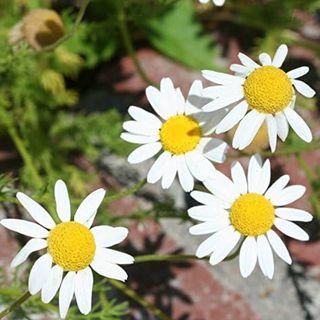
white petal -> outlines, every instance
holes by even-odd
[[[154,87],[150,86],[146,88],[146,95],[148,99],[148,100],[155,111],[162,119],[166,120],[171,116],[171,112],[165,108],[163,108],[164,103],[162,99],[162,96],[159,90]]]
[[[61,283],[63,274],[63,270],[60,266],[56,265],[50,269],[47,279],[43,286],[41,293],[41,298],[44,303],[49,303],[54,297],[58,291],[59,288]]]
[[[243,168],[240,163],[236,161],[237,162],[233,162],[231,168],[231,174],[233,182],[239,193],[239,194],[243,194],[247,193],[248,190],[247,181]]]
[[[256,62],[246,55],[242,53],[239,53],[238,56],[242,64],[248,68],[248,69],[252,70],[256,68],[260,68],[260,64],[259,66]]]
[[[252,110],[242,119],[235,133],[233,140],[233,147],[241,150],[247,147],[252,141],[257,133],[263,122],[265,118],[265,114],[259,113],[254,110]]]
[[[271,167],[269,159],[267,159],[263,165],[261,170],[261,174],[259,178],[258,186],[257,187],[256,192],[260,194],[264,194],[269,186],[270,185],[271,173]]]
[[[248,167],[248,190],[250,193],[254,193],[258,192],[260,181],[260,179],[262,175],[262,169],[260,165],[260,159],[258,155],[255,155],[250,158],[250,159]]]
[[[45,254],[36,260],[36,261],[31,269],[28,282],[28,286],[29,292],[33,295],[39,292],[42,288],[49,275],[52,263],[52,258],[49,254]]]
[[[278,256],[282,259],[289,264],[293,263],[292,262],[292,260],[288,251],[285,245],[279,236],[273,230],[269,230],[267,233],[267,236],[271,246]]]
[[[278,49],[277,49],[272,62],[272,65],[279,68],[281,67],[287,55],[288,51],[288,47],[285,45],[283,44],[279,46]]]
[[[195,113],[198,113],[203,106],[208,102],[208,99],[202,96],[202,92],[203,88],[202,82],[199,80],[195,80],[192,84],[190,88],[186,102],[185,108],[185,112],[187,115]]]
[[[90,229],[94,221],[97,211],[91,216],[92,217],[85,222],[82,224],[85,226],[89,229]]]
[[[275,211],[276,215],[281,218],[286,220],[295,221],[310,222],[313,218],[313,216],[309,213],[303,210],[292,208],[277,208]]]
[[[227,223],[228,225],[229,221],[228,216],[229,216],[228,212],[219,207],[217,208],[212,206],[200,205],[201,206],[196,206],[189,209],[188,210],[188,215],[192,218],[200,221],[215,222],[219,224]]]
[[[229,112],[218,125],[216,131],[217,135],[218,134],[225,132],[229,130],[237,124],[245,115],[248,109],[248,104],[246,101],[242,101]]]
[[[147,178],[148,183],[154,183],[161,179],[169,162],[172,156],[168,151],[164,151],[156,160],[152,166],[148,173]]]
[[[100,259],[94,259],[92,263],[91,262],[91,267],[99,274],[105,277],[123,281],[127,280],[128,276],[124,269],[119,266],[115,264],[110,263]]]
[[[159,136],[157,135],[152,136],[148,136],[132,134],[124,132],[125,133],[121,133],[120,137],[124,140],[131,143],[142,144],[151,143],[159,141]]]
[[[125,264],[125,265],[134,263],[134,259],[135,258],[130,255],[116,250],[104,248],[98,248],[97,247],[96,252],[97,259],[103,260],[110,263],[117,264]]]
[[[244,95],[242,86],[238,86],[240,87],[235,88],[227,95],[226,95],[219,97],[205,105],[202,109],[203,111],[208,112],[216,111],[220,109],[224,108],[242,99],[243,99]]]
[[[64,319],[66,316],[71,302],[74,294],[75,286],[75,279],[76,273],[74,272],[68,272],[64,279],[63,279],[59,293],[59,309],[61,318]]]
[[[307,189],[303,186],[299,185],[293,185],[283,189],[276,194],[272,197],[271,196],[270,200],[274,206],[281,206],[286,205],[293,202],[302,197],[306,190]]]
[[[188,167],[191,173],[194,177],[200,181],[202,181],[206,179],[207,178],[212,178],[214,177],[215,169],[212,163],[204,157],[197,152],[190,152],[185,155],[185,159]]]
[[[190,194],[192,198],[201,203],[210,206],[219,207],[220,209],[220,205],[216,197],[209,193],[200,191],[194,191],[190,193]]]
[[[272,279],[274,274],[274,263],[272,251],[267,239],[265,235],[261,235],[257,237],[257,241],[258,261],[261,269],[264,275],[268,277],[270,279]]]
[[[232,75],[218,72],[207,70],[203,70],[202,73],[203,77],[210,81],[211,81],[217,84],[228,85],[232,85],[237,84],[241,85],[244,83],[245,79]]]
[[[29,213],[35,221],[43,226],[48,229],[50,229],[54,228],[56,224],[50,215],[42,206],[32,199],[25,194],[20,192],[18,192],[16,196],[19,201],[22,205]]]
[[[284,114],[283,113],[279,113],[275,115],[276,120],[277,124],[277,129],[279,138],[284,142],[286,139],[288,135],[289,130],[289,126],[286,118]]]
[[[276,149],[277,141],[277,136],[278,132],[277,127],[277,123],[275,117],[271,115],[268,115],[266,118],[267,127],[268,131],[268,135],[270,147],[270,148],[273,153]]]
[[[62,222],[66,222],[70,221],[71,215],[70,201],[66,184],[61,180],[58,180],[55,185],[55,190],[54,188],[56,204],[56,209],[59,217]]]
[[[92,299],[93,279],[93,275],[90,267],[88,267],[84,269],[77,272],[75,279],[75,295],[77,303],[79,309],[82,314],[86,315],[91,311],[92,305]]]
[[[241,247],[240,251],[239,262],[241,275],[245,278],[246,278],[251,274],[255,267],[257,260],[257,245],[255,237],[247,237],[244,241]]]
[[[250,71],[251,70],[247,68],[247,67],[240,64],[231,64],[230,66],[230,70],[237,73],[247,75]]]
[[[29,221],[17,219],[3,219],[0,223],[6,228],[24,235],[34,238],[46,238],[49,234],[48,230],[45,229],[39,225],[35,223]]]
[[[177,94],[172,81],[170,78],[162,78],[160,82],[160,89],[162,101],[163,101],[162,106],[162,110],[170,117],[178,114],[178,108],[179,102],[177,98]]]
[[[18,253],[12,261],[11,263],[11,267],[16,267],[22,263],[28,258],[30,254],[36,251],[43,249],[47,247],[47,240],[41,239],[30,239],[25,245]]]
[[[177,173],[178,167],[178,161],[176,156],[173,156],[168,163],[164,172],[162,179],[162,188],[164,189],[168,189],[172,184]]]
[[[196,252],[196,256],[199,258],[202,258],[212,253],[218,247],[225,242],[234,231],[234,228],[231,226],[228,227],[223,229],[213,234],[200,244]]]
[[[207,137],[212,135],[215,131],[217,127],[219,124],[223,119],[233,108],[232,106],[228,106],[228,107],[220,109],[221,110],[210,112],[202,112],[203,117],[201,125],[201,127],[203,135]]]
[[[229,93],[236,89],[240,87],[240,85],[238,84],[231,83],[227,85],[220,85],[210,86],[203,89],[202,92],[203,97],[206,98],[210,99],[206,104],[214,99],[216,99],[222,97],[228,96]],[[203,104],[202,108],[204,106]]]
[[[203,138],[201,141],[201,145],[203,140],[203,153],[206,158],[217,163],[222,163],[224,162],[226,157],[226,153],[228,149],[228,147],[227,143],[219,139],[213,138]]]
[[[117,244],[121,242],[127,237],[128,233],[128,229],[123,227],[113,227],[105,225],[101,225],[101,226],[92,227],[90,231],[94,234],[95,242],[98,247],[110,247]]]
[[[263,66],[267,65],[271,65],[272,63],[272,61],[270,55],[266,53],[262,53],[259,55],[259,59],[261,63]]]
[[[265,194],[265,197],[268,199],[272,199],[270,198],[274,197],[281,191],[285,188],[288,183],[290,179],[291,178],[287,175],[283,175],[274,182],[270,187]]]
[[[193,226],[189,228],[189,233],[192,235],[202,235],[216,232],[227,227],[230,223],[229,218],[225,215],[218,215],[216,212],[217,219],[212,220],[201,223]]]
[[[176,157],[178,158],[178,175],[180,183],[182,187],[185,192],[189,192],[193,189],[194,185],[194,180],[188,168],[186,162],[185,157],[184,155]]]
[[[305,241],[309,240],[309,236],[304,230],[294,223],[289,221],[278,218],[276,218],[274,222],[274,225],[282,232],[288,236],[298,240]]]
[[[310,129],[303,119],[302,118],[297,112],[290,108],[286,108],[284,111],[286,117],[290,125],[297,135],[302,139],[307,142],[311,142],[312,140],[312,133]]]
[[[149,125],[149,124],[158,129],[162,126],[162,123],[159,118],[158,118],[153,114],[141,108],[134,106],[130,106],[128,110],[129,113],[133,119],[141,123],[145,123]]]
[[[185,104],[186,102],[184,97],[182,93],[180,88],[176,88],[178,89],[175,89],[176,93],[177,107],[177,114],[184,114],[185,112]]]
[[[151,158],[155,155],[161,150],[162,146],[163,145],[159,142],[155,142],[155,143],[146,144],[139,147],[129,154],[128,158],[128,162],[132,164],[134,164],[139,163]]]
[[[155,127],[152,127],[150,124],[141,122],[134,121],[130,120],[131,121],[125,121],[123,124],[123,129],[127,131],[132,134],[142,135],[149,136],[153,136],[158,135],[159,131],[159,128]]]
[[[292,79],[295,79],[301,77],[309,72],[309,67],[305,66],[301,66],[303,67],[299,67],[288,72],[287,71],[287,76]]]
[[[82,201],[77,210],[75,214],[74,221],[84,224],[86,222],[96,213],[99,207],[105,196],[106,192],[104,189],[101,188],[96,190],[91,193]]]
[[[217,6],[223,6],[225,2],[225,0],[213,0],[214,4]]]
[[[232,181],[219,171],[216,171],[215,178],[210,180],[204,181],[204,185],[216,196],[224,201],[231,203],[233,203],[235,199],[237,199],[240,195]]]
[[[220,244],[222,245],[216,248],[216,249],[211,256],[209,262],[211,265],[215,265],[225,259],[234,248],[237,244],[240,239],[241,236],[239,232],[235,231],[226,239],[225,239],[223,243]]]
[[[312,98],[316,93],[309,85],[304,82],[300,80],[293,80],[293,84],[297,91],[304,96],[308,98]]]

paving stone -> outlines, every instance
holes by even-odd
[[[237,293],[221,284],[221,281],[216,278],[202,262],[196,261],[190,262],[169,263],[163,262],[136,264],[128,268],[130,285],[140,294],[144,295],[148,301],[154,303],[161,309],[169,314],[173,319],[178,320],[188,319],[189,320],[231,320],[235,319],[242,320],[255,320],[259,318],[252,310],[248,303]],[[181,250],[180,246],[174,241],[170,233],[171,224],[168,229],[151,220],[148,220],[143,222],[132,224],[130,228],[129,243],[126,248],[137,255],[142,254],[166,254],[179,253]],[[153,317],[144,315],[143,319],[153,319]]]
[[[275,256],[275,275],[272,281],[269,280],[262,275],[261,271],[256,268],[252,275],[247,279],[242,278],[239,271],[238,259],[228,262],[224,262],[214,267],[206,264],[207,269],[220,284],[229,289],[240,294],[242,299],[251,307],[259,319],[264,320],[281,320],[290,318],[292,320],[300,320],[305,319],[304,314],[297,295],[296,289],[288,275],[288,266]],[[175,239],[187,253],[193,254],[196,250],[198,246],[204,238],[189,235],[188,230],[190,224],[181,224],[180,222],[167,219],[161,221],[163,227],[169,235]],[[318,285],[318,291],[320,288]]]

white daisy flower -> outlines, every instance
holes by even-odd
[[[50,302],[59,290],[59,307],[61,318],[65,318],[74,294],[81,313],[86,315],[91,311],[92,299],[93,277],[92,269],[102,276],[123,281],[127,280],[127,273],[117,264],[130,264],[134,262],[134,258],[130,255],[108,248],[123,241],[127,237],[128,229],[121,227],[113,227],[105,225],[91,227],[97,211],[105,195],[105,190],[99,189],[88,195],[82,202],[75,213],[74,220],[71,222],[71,211],[69,197],[66,185],[63,181],[58,180],[55,185],[56,211],[62,223],[56,224],[48,212],[39,204],[23,193],[17,193],[17,198],[35,221],[34,222],[17,219],[2,219],[1,224],[6,228],[32,238],[26,244],[12,261],[11,266],[16,267],[25,261],[31,253],[46,248],[46,253],[36,260],[30,272],[28,286],[29,292],[33,295],[41,291],[41,298],[44,303]],[[67,274],[63,277],[65,271]]]
[[[249,145],[264,122],[267,124],[270,147],[273,153],[276,149],[277,135],[284,142],[288,136],[289,124],[299,137],[307,142],[311,142],[312,138],[312,134],[308,126],[298,113],[294,109],[296,97],[295,89],[306,97],[310,98],[315,95],[315,91],[308,85],[302,81],[296,79],[308,73],[309,68],[305,66],[297,68],[286,73],[280,68],[284,61],[288,52],[288,47],[282,43],[277,50],[273,59],[266,53],[260,54],[259,59],[262,66],[253,61],[253,60],[240,52],[238,56],[242,64],[234,64],[229,68],[237,74],[232,75],[206,70],[202,71],[204,77],[219,85],[209,87],[204,90],[203,94],[214,100],[203,107],[203,111],[215,111],[235,103],[237,103],[230,111],[226,117],[220,122],[216,129],[217,134],[227,131],[240,122],[239,126],[233,138],[233,147],[241,150]]]
[[[201,81],[195,81],[192,85],[186,101],[179,88],[175,88],[170,78],[163,78],[160,84],[160,90],[150,86],[146,89],[146,96],[158,116],[132,105],[128,110],[134,121],[125,121],[123,127],[127,132],[121,134],[121,138],[132,143],[143,144],[129,155],[128,161],[133,164],[142,162],[163,151],[154,163],[147,176],[147,181],[154,184],[162,178],[162,185],[164,189],[169,188],[177,174],[182,188],[187,192],[192,190],[194,186],[194,178],[203,181],[214,173],[214,167],[210,160],[219,163],[224,162],[227,144],[221,140],[209,136],[211,129],[215,127],[226,113],[223,108],[220,112],[216,112],[211,117],[210,123],[204,121],[205,114],[199,110],[204,104],[208,103],[208,99],[201,96],[202,86]]]
[[[205,186],[213,194],[197,191],[192,191],[191,196],[203,205],[189,208],[188,213],[191,218],[201,221],[201,223],[191,227],[189,232],[193,235],[200,235],[213,234],[201,243],[195,255],[200,258],[210,255],[210,264],[215,265],[223,260],[241,243],[239,260],[242,277],[248,277],[254,270],[257,260],[264,275],[271,279],[274,273],[274,263],[272,249],[282,259],[291,265],[291,258],[284,243],[273,229],[274,226],[284,234],[298,240],[305,241],[309,239],[308,234],[292,221],[300,221],[307,222],[312,220],[312,215],[305,211],[288,207],[286,206],[298,199],[305,193],[305,187],[300,185],[294,185],[286,187],[289,181],[289,175],[284,175],[277,180],[269,187],[271,172],[269,159],[262,164],[259,156],[254,156],[250,158],[247,177],[239,162],[234,162],[231,169],[232,180],[217,171],[214,179],[204,181]]]
[[[212,0],[213,3],[217,6],[223,6],[225,2],[225,0]],[[209,2],[211,0],[199,0],[199,2],[204,4]]]

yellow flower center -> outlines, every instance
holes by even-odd
[[[263,196],[259,194],[253,193],[249,193],[239,197],[233,204],[231,208],[230,215],[230,221],[234,228],[238,231],[245,236],[257,236],[265,233],[270,230],[273,224],[275,216],[275,210],[271,202]]]
[[[48,251],[56,264],[63,268],[64,271],[78,271],[87,267],[92,261],[94,257],[96,247],[94,238],[90,230],[83,225],[77,222],[65,222],[58,225],[50,231],[48,239]]]
[[[199,124],[196,120],[189,116],[182,115],[178,115],[170,118],[163,124],[160,130],[160,137],[162,145],[165,150],[177,155],[185,153],[191,151],[195,149],[199,143],[202,134],[201,129]]]
[[[245,98],[251,108],[255,109],[259,112],[263,113],[272,114],[283,110],[291,102],[293,95],[293,88],[290,80],[286,73],[282,70],[273,66],[264,66],[252,72],[245,81],[244,86],[244,92]]]

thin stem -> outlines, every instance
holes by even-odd
[[[108,279],[110,283],[120,290],[126,295],[144,307],[148,310],[155,316],[163,320],[174,320],[162,312],[162,311],[152,304],[146,301],[146,300],[124,284],[116,280]],[[175,262],[191,260],[208,260],[208,258],[199,259],[194,255],[190,255],[184,254],[186,255],[143,255],[135,257],[135,263],[156,262],[161,262],[159,261],[168,262]],[[7,308],[0,312],[0,319],[2,319],[16,309],[32,295],[28,292],[26,292]],[[235,252],[224,259],[223,261],[228,261],[232,260],[239,255],[241,244]]]
[[[83,0],[83,1],[80,8],[75,22],[72,28],[69,33],[62,37],[54,43],[42,49],[41,52],[48,52],[53,50],[72,37],[76,32],[85,14],[87,8],[91,0]]]
[[[0,319],[2,319],[6,317],[9,314],[15,310],[28,299],[32,296],[31,295],[29,292],[26,292],[21,296],[13,303],[8,307],[2,311],[0,313]]]
[[[118,23],[120,32],[125,48],[127,51],[135,66],[137,71],[144,82],[148,85],[157,86],[155,87],[159,86],[149,78],[144,71],[136,55],[136,54],[131,37],[128,27],[127,22],[126,15],[123,7],[123,3],[121,2],[118,6]]]
[[[122,192],[116,193],[107,197],[106,200],[107,203],[110,203],[116,200],[118,200],[135,193],[138,191],[146,184],[147,180],[145,179],[143,179],[128,189]]]
[[[189,260],[209,260],[208,256],[204,258],[199,258],[194,255],[182,254],[180,255],[146,255],[136,256],[135,259],[135,263],[154,262],[164,261],[165,262],[177,262]],[[230,261],[232,260],[239,255],[239,250],[241,246],[241,244],[238,249],[232,254],[225,258],[223,261]]]
[[[194,260],[198,259],[196,256],[192,255],[143,255],[139,256],[136,256],[135,259],[135,263],[153,262],[157,262],[161,261],[166,262],[176,262],[190,260]]]
[[[172,318],[167,315],[159,309],[154,305],[145,300],[145,299],[130,288],[123,283],[116,280],[109,279],[109,280],[112,285],[118,289],[127,296],[145,308],[149,311],[156,317],[162,320],[173,320]]]
[[[42,188],[42,180],[35,166],[34,167],[34,162],[25,145],[23,140],[20,137],[16,129],[12,120],[9,115],[9,113],[4,110],[0,110],[0,113],[2,121],[5,125],[10,136],[18,150],[25,164],[28,168],[31,175],[34,183],[38,189]]]
[[[296,153],[296,158],[301,168],[305,173],[306,177],[311,188],[313,189],[315,179],[316,179],[315,175],[308,164],[304,158],[301,154],[302,153],[298,153],[297,155]],[[318,199],[318,197],[314,197],[311,202],[317,216],[319,217],[320,211],[320,202]]]

